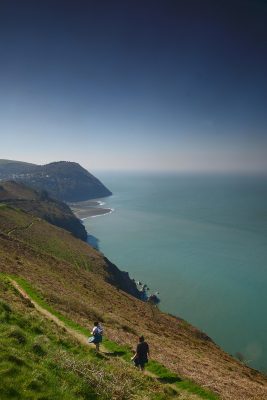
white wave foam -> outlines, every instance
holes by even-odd
[[[84,221],[90,218],[94,218],[104,216],[109,214],[115,211],[116,210],[111,208],[106,210],[110,210],[106,212],[101,214],[92,215],[82,218],[79,219],[82,221]]]
[[[104,216],[110,214],[116,210],[111,208],[110,207],[109,211],[104,213],[90,216],[84,219],[90,218],[94,218]]]

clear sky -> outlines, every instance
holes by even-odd
[[[267,2],[263,0],[106,0],[30,0],[0,0],[0,131],[1,147],[0,158],[15,159],[43,164],[51,161],[62,160],[77,161],[91,171],[102,169],[133,169],[195,171],[222,171],[267,172]]]

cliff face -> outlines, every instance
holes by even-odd
[[[20,183],[10,181],[6,182],[0,182],[0,202],[18,208],[35,216],[41,218],[58,227],[65,229],[81,240],[86,241],[87,239],[87,233],[83,225],[77,217],[73,213],[69,207],[64,203],[50,198],[46,192],[39,192],[28,187]]]
[[[126,292],[137,298],[141,298],[141,294],[136,285],[134,281],[135,280],[130,279],[129,274],[128,272],[122,271],[114,264],[109,260],[105,257],[102,259],[104,259],[108,273],[108,276],[106,280],[108,282],[117,288],[117,289],[121,289]]]
[[[71,201],[73,202],[108,196],[112,194],[100,181],[77,163],[64,161],[54,162],[43,166],[37,165],[14,161],[0,160],[0,180],[13,180],[24,184],[40,191],[44,190],[53,198],[62,201]]]

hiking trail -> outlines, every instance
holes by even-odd
[[[9,278],[9,280],[12,285],[20,294],[23,298],[30,302],[35,309],[46,318],[52,321],[57,325],[62,328],[83,345],[88,346],[95,348],[94,344],[90,344],[88,341],[88,336],[78,332],[78,331],[69,327],[62,321],[56,316],[41,306],[35,301],[31,299],[31,298],[21,286],[13,279]],[[147,376],[155,379],[161,382],[165,386],[172,388],[176,392],[179,399],[184,400],[188,399],[189,400],[199,400],[199,397],[191,393],[189,397],[186,397],[190,394],[186,393],[184,398],[183,395],[177,388],[174,384],[161,381],[157,375],[152,372],[145,370],[143,373]],[[104,357],[108,358],[109,354],[111,354],[109,350],[105,348],[105,347],[101,342],[101,350],[100,354]],[[127,361],[121,359],[125,362]]]
[[[11,236],[13,232],[22,230],[26,230],[32,227],[33,225],[37,220],[36,218],[35,220],[34,220],[29,224],[25,226],[17,227],[13,228],[7,232],[7,236],[11,237],[9,236]]]

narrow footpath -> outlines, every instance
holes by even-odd
[[[8,279],[12,285],[20,294],[23,298],[30,302],[35,309],[46,318],[52,321],[56,324],[61,327],[79,342],[83,345],[89,346],[95,348],[94,344],[90,344],[88,341],[88,336],[84,335],[76,330],[71,328],[68,326],[56,316],[47,310],[42,307],[30,297],[22,287],[13,279]],[[165,382],[160,382],[165,386],[172,388],[172,390],[178,394],[173,397],[174,399],[179,397],[180,400],[199,400],[199,396],[197,396],[191,393],[181,393],[174,384]],[[108,358],[110,351],[101,344],[101,355]],[[159,381],[159,377],[153,373],[149,371],[145,370],[144,374]]]
[[[12,228],[11,230],[7,232],[7,235],[10,237],[11,236],[13,232],[22,230],[26,230],[32,227],[33,225],[36,221],[35,219],[34,221],[33,221],[29,224],[25,226]]]
[[[22,296],[25,300],[26,299],[31,302],[35,309],[46,318],[53,321],[55,323],[59,326],[65,329],[69,334],[77,339],[81,344],[86,345],[90,345],[88,342],[88,338],[84,335],[73,329],[65,325],[63,321],[62,321],[57,317],[39,305],[28,296],[28,295],[20,286],[15,280],[10,279],[11,284],[13,285]],[[90,346],[94,347],[94,344]]]

